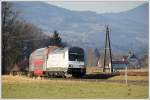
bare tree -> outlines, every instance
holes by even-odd
[[[13,42],[9,39],[12,37],[12,33],[11,31],[13,28],[12,27],[15,22],[16,19],[18,14],[13,12],[12,13],[11,7],[12,5],[10,3],[6,2],[2,2],[2,73],[6,73],[5,72],[9,64],[8,62],[10,62],[7,60],[10,60],[10,55],[9,57],[5,56],[9,53],[10,48],[11,50],[10,41],[11,43]]]
[[[94,49],[90,49],[88,50],[87,59],[87,66],[92,67],[92,66],[96,66],[97,64],[98,58],[96,56],[94,51],[92,50]]]
[[[12,10],[13,5],[9,2],[2,2],[2,74],[4,74],[12,69],[14,65],[24,58],[24,56],[26,56],[28,57],[31,52],[35,49],[39,47],[42,43],[40,39],[39,41],[39,42],[32,40],[33,38],[35,39],[39,39],[42,37],[42,31],[34,25],[21,20],[17,17],[19,17],[19,13],[13,9]],[[24,49],[27,48],[27,50]]]

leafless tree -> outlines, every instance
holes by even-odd
[[[2,2],[2,74],[4,74],[8,71],[10,71],[13,67],[17,63],[24,57],[24,48],[27,46],[28,48],[28,54],[25,54],[27,56],[29,56],[29,52],[30,53],[35,49],[39,47],[42,43],[41,40],[38,42],[34,40],[31,39],[35,38],[33,39],[41,39],[41,38],[45,36],[43,35],[41,30],[34,25],[27,22],[23,21],[19,19],[19,12],[12,9],[13,5],[9,2]]]
[[[93,49],[90,48],[88,51],[87,58],[87,66],[91,67],[96,66],[99,58],[98,58],[93,50]]]

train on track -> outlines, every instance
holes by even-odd
[[[36,76],[40,75],[38,76],[44,75],[50,77],[60,76],[65,77],[70,76],[81,77],[85,75],[86,74],[85,59],[84,54],[84,50],[82,48],[78,47],[63,47],[65,48],[54,46],[51,46],[47,47],[38,49],[31,53],[29,60],[29,72],[30,76],[36,75]]]

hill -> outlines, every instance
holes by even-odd
[[[32,23],[36,25],[40,28],[46,33],[51,33],[55,30],[57,30],[61,33],[61,37],[70,45],[76,46],[80,46],[86,48],[98,48],[102,50],[104,47],[105,35],[104,26],[109,23],[111,30],[111,31],[110,35],[112,44],[112,49],[114,53],[127,53],[130,47],[131,48],[137,53],[144,53],[148,52],[148,5],[147,3],[128,11],[118,13],[114,13],[98,14],[94,12],[88,11],[73,11],[55,6],[42,2],[13,2],[13,5],[14,3],[16,9],[18,9],[22,11],[22,17],[27,21]]]

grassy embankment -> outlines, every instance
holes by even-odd
[[[139,98],[148,98],[148,86],[134,85],[130,85],[130,86],[123,84],[119,83],[115,83],[95,82],[90,82],[76,81],[72,81],[66,80],[68,81],[60,80],[37,80],[29,79],[25,77],[21,77],[17,76],[14,77],[10,76],[2,76],[2,98],[53,98],[57,99],[61,98],[64,99],[68,98],[71,99],[84,98],[88,99],[93,98],[91,99],[102,98]],[[114,79],[118,79],[120,78],[116,78]]]

